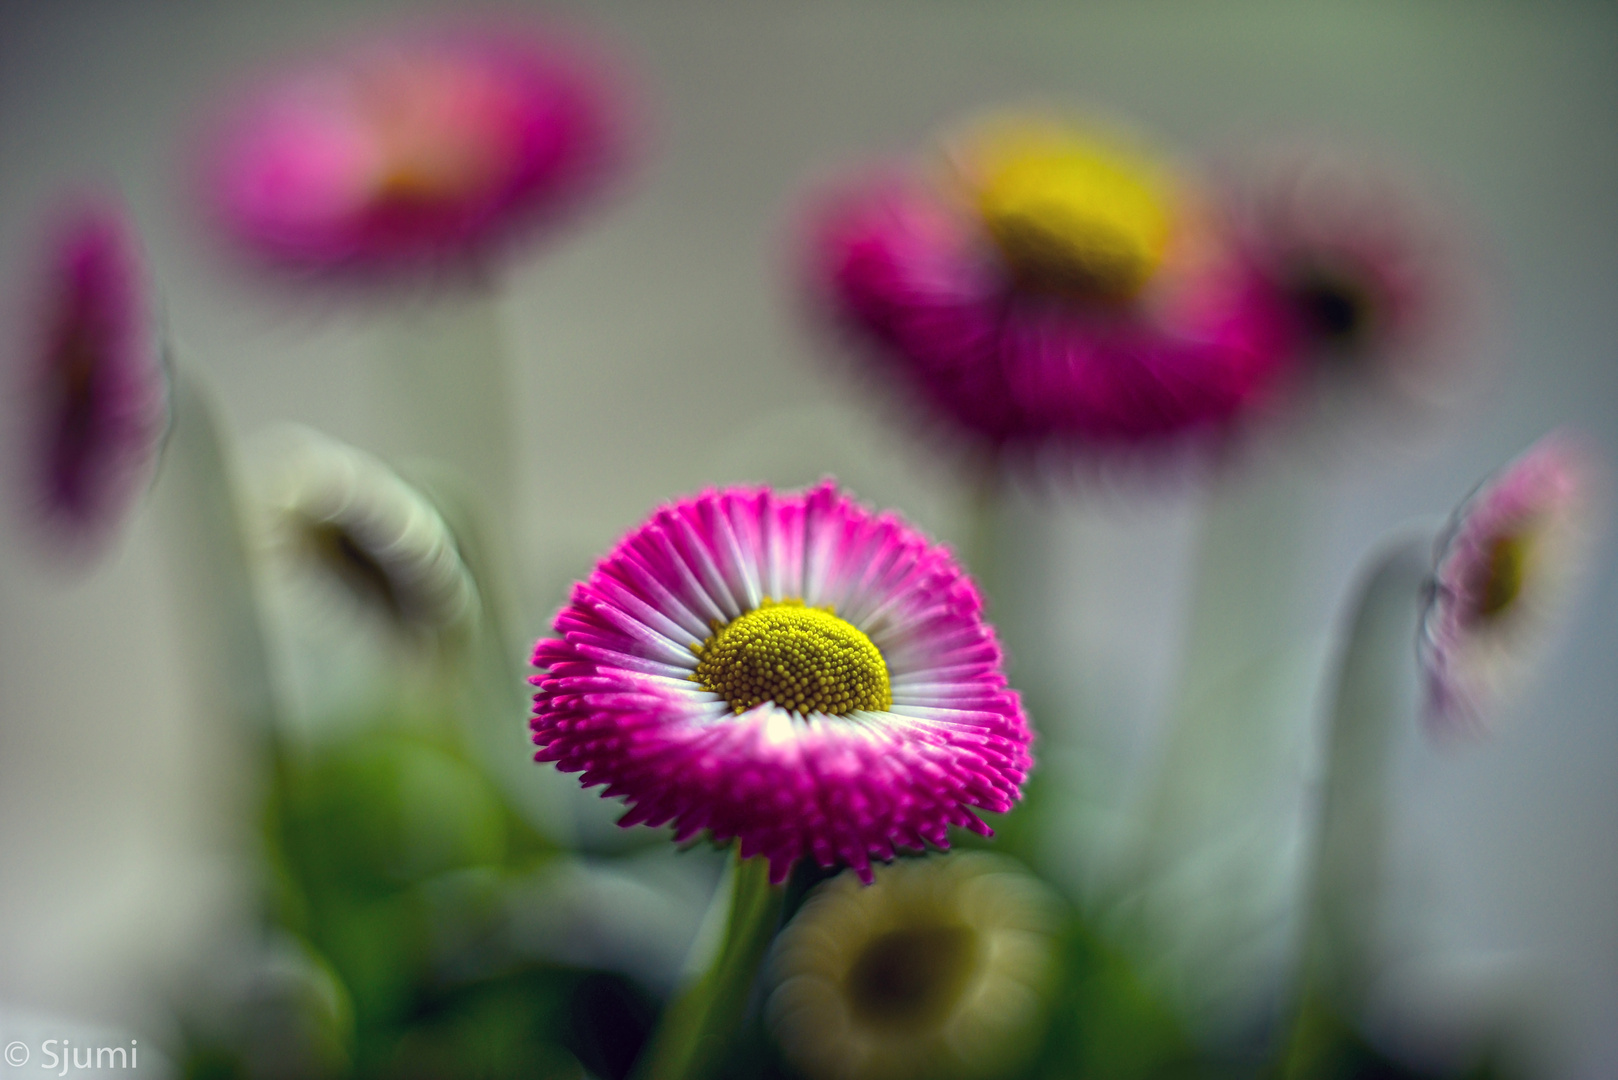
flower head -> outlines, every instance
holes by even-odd
[[[840,859],[869,881],[871,858],[891,859],[896,847],[947,846],[950,824],[989,832],[970,807],[1009,811],[1031,762],[1029,730],[1016,693],[1007,688],[994,632],[983,621],[980,595],[952,557],[891,514],[874,514],[826,483],[800,495],[742,488],[712,491],[662,507],[604,558],[555,619],[557,637],[537,643],[533,732],[539,761],[551,761],[630,806],[621,824],[673,822],[677,841],[707,829],[718,842],[740,837],[742,857],[765,855],[778,882],[802,855],[829,867]]]
[[[809,1076],[864,1080],[1009,1074],[1036,1043],[1058,967],[1055,951],[1060,904],[1045,886],[1007,860],[979,852],[900,862],[879,870],[874,885],[864,889],[847,875],[819,888],[779,937],[770,966],[774,988],[766,1006],[766,1018],[788,1057]]]
[[[1340,152],[1291,154],[1235,185],[1235,226],[1245,258],[1272,296],[1298,366],[1319,376],[1346,378],[1382,394],[1413,400],[1436,397],[1452,365],[1466,290],[1456,243],[1437,210],[1418,201],[1413,189],[1390,172]]]
[[[931,182],[902,172],[870,180],[834,198],[816,225],[814,272],[839,315],[876,344],[896,379],[932,411],[991,451],[1028,450],[1052,443],[1087,449],[1217,434],[1268,392],[1279,363],[1275,315],[1183,186],[1167,168],[1119,142],[1044,120],[1004,120],[972,129],[952,146],[947,179]]]
[[[132,228],[119,206],[85,201],[65,213],[42,272],[44,286],[32,341],[25,343],[18,398],[21,404],[26,484],[46,526],[59,537],[93,543],[116,523],[152,468],[167,421],[167,382],[161,360],[157,331]]]
[[[1583,449],[1566,436],[1552,435],[1542,440],[1487,481],[1461,506],[1439,550],[1435,575],[1419,639],[1429,721],[1440,730],[1474,729],[1482,725],[1489,711],[1523,679],[1545,634],[1546,623],[1560,608],[1570,580],[1588,547],[1595,467]]]
[[[226,231],[270,263],[302,269],[370,271],[474,259],[523,226],[559,215],[606,180],[626,155],[626,120],[607,72],[574,50],[494,28],[426,31],[375,39],[272,81],[240,105],[221,126],[206,167],[207,191]]]
[[[308,580],[317,581],[321,595],[330,596],[334,587],[360,607],[406,634],[439,633],[465,624],[480,608],[477,591],[449,526],[429,500],[380,461],[352,447],[301,428],[287,437],[270,506],[268,534],[287,567],[295,567]]]

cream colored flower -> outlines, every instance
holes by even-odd
[[[480,607],[475,586],[448,525],[427,498],[377,459],[353,447],[303,428],[285,435],[270,496],[268,535],[283,565],[304,578],[317,580],[328,595],[334,585],[360,606],[405,633],[439,633],[466,624]]]
[[[1061,904],[1050,890],[1010,860],[980,852],[902,861],[877,869],[874,885],[864,886],[849,872],[820,888],[778,938],[771,964],[772,991],[767,1004],[766,1019],[788,1058],[811,1077],[850,1080],[991,1076],[1012,1070],[1038,1043],[1058,969],[1056,949]]]

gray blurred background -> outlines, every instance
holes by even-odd
[[[611,203],[512,266],[501,312],[519,363],[520,496],[514,500],[524,638],[539,636],[572,577],[659,500],[719,481],[802,483],[833,472],[871,502],[898,507],[928,529],[959,540],[965,506],[950,471],[847,378],[795,292],[793,217],[806,188],[852,162],[921,148],[939,125],[981,106],[1049,99],[1127,116],[1187,155],[1228,155],[1273,138],[1339,139],[1409,165],[1469,224],[1490,300],[1477,374],[1452,410],[1417,428],[1368,425],[1314,446],[1255,452],[1253,485],[1283,473],[1309,497],[1303,583],[1288,600],[1301,697],[1313,695],[1351,579],[1375,540],[1408,517],[1442,515],[1483,475],[1552,427],[1573,425],[1618,461],[1618,8],[1605,4],[1226,3],[646,3],[534,7],[594,34],[641,67],[653,139],[641,171]],[[160,528],[138,514],[105,559],[80,576],[49,567],[8,528],[0,555],[0,1006],[115,1024],[140,1023],[155,973],[206,946],[203,931],[231,895],[231,749],[190,697]],[[0,3],[0,256],[9,318],[51,199],[87,181],[122,190],[142,227],[174,336],[242,438],[294,419],[366,447],[388,448],[371,362],[390,328],[380,304],[265,287],[211,248],[183,186],[197,116],[242,73],[417,7],[400,3]],[[1508,1015],[1546,1076],[1595,1078],[1618,1071],[1618,576],[1607,538],[1539,679],[1486,743],[1433,748],[1413,728],[1399,759],[1391,947],[1402,961],[1383,993],[1389,1014],[1443,1026]],[[1021,495],[1008,514],[1013,551],[994,608],[1014,649],[1015,678],[1040,686],[1042,756],[1071,812],[1050,838],[1049,870],[1080,897],[1103,887],[1154,761],[1181,641],[1203,491],[1190,484]],[[1283,895],[1311,772],[1310,715],[1301,712],[1268,768],[1277,895]]]

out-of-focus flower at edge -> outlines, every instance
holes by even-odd
[[[1275,312],[1184,180],[1120,140],[1037,117],[1003,117],[971,127],[949,145],[945,175],[929,177],[896,170],[833,195],[812,224],[811,272],[833,311],[878,346],[896,380],[956,432],[966,432],[977,446],[1000,454],[1153,445],[1219,437],[1247,410],[1267,398],[1282,360]]]
[[[879,870],[874,884],[867,889],[847,875],[822,887],[780,935],[771,964],[772,989],[765,1018],[788,1057],[810,1076],[855,1080],[898,1080],[910,1077],[1009,1075],[1037,1048],[1059,966],[1057,948],[1060,904],[1048,889],[1009,860],[978,852],[900,862]]]
[[[620,171],[632,151],[627,93],[616,69],[572,40],[541,38],[515,25],[431,26],[369,40],[271,79],[225,111],[206,146],[202,179],[218,223],[239,245],[270,264],[300,270],[370,273],[476,264],[534,228],[561,218]]]
[[[156,321],[133,226],[117,202],[85,198],[61,211],[48,253],[33,276],[39,280],[26,338],[12,344],[18,355],[11,378],[19,446],[16,465],[30,508],[55,551],[94,549],[114,529],[151,473],[167,422],[168,392]]]
[[[280,557],[278,562],[328,598],[336,588],[356,605],[407,636],[439,634],[467,624],[479,610],[479,595],[448,524],[424,495],[371,455],[306,429],[287,431],[267,512],[266,535]]]
[[[1299,373],[1330,383],[1346,382],[1391,402],[1428,403],[1441,398],[1456,380],[1458,361],[1466,343],[1474,281],[1464,267],[1459,232],[1431,199],[1419,197],[1414,185],[1368,158],[1333,149],[1274,154],[1268,164],[1247,165],[1230,182],[1230,207],[1246,261],[1271,292]]]
[[[777,883],[806,854],[825,867],[841,860],[869,881],[871,858],[892,859],[896,847],[948,846],[948,825],[990,832],[970,808],[1009,811],[1029,767],[1031,734],[1017,694],[1007,687],[994,631],[983,622],[981,595],[952,557],[892,514],[876,515],[827,483],[798,495],[765,488],[712,491],[664,506],[626,537],[575,590],[553,625],[560,636],[537,643],[533,732],[539,761],[550,761],[629,803],[622,824],[673,822],[679,842],[707,830],[718,843],[740,837],[740,857],[765,856]]]
[[[1589,451],[1569,435],[1553,432],[1490,478],[1460,507],[1442,542],[1419,637],[1419,652],[1426,690],[1426,712],[1431,728],[1440,733],[1475,731],[1486,724],[1489,714],[1525,677],[1590,545],[1600,469]]]

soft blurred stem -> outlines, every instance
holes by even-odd
[[[966,520],[961,555],[968,571],[986,597],[992,600],[1003,583],[1000,579],[999,554],[1002,548],[1001,530],[1005,528],[1005,482],[993,468],[984,466],[967,479]]]
[[[636,1080],[707,1080],[721,1064],[734,1032],[740,1027],[758,969],[778,927],[785,889],[769,883],[769,863],[763,858],[742,859],[734,855],[728,871],[729,886],[716,893],[715,903],[729,902],[724,936],[707,969],[670,1002],[634,1074]]]
[[[408,470],[408,474],[436,506],[451,529],[481,602],[476,618],[452,641],[446,642],[444,659],[457,715],[467,720],[466,737],[477,764],[496,782],[527,823],[555,844],[572,845],[578,838],[572,809],[580,795],[576,779],[551,767],[536,767],[526,720],[529,711],[524,674],[516,665],[522,646],[514,642],[506,598],[512,594],[510,576],[500,556],[506,548],[493,540],[486,516],[479,512],[477,496],[450,467],[428,462]]]
[[[173,428],[164,456],[164,468],[155,494],[171,560],[171,575],[195,677],[212,714],[230,715],[262,742],[268,742],[275,732],[275,693],[267,659],[266,642],[255,599],[246,542],[227,452],[221,439],[212,402],[186,371],[176,370],[172,380]]]
[[[445,463],[470,484],[476,503],[491,513],[495,533],[487,541],[510,544],[515,498],[516,461],[510,349],[501,314],[502,289],[495,274],[487,273],[400,304],[391,311],[375,357],[373,394],[380,422],[376,448],[389,460],[424,458]]]
[[[1400,537],[1381,554],[1360,588],[1338,672],[1326,734],[1325,767],[1316,821],[1312,874],[1308,877],[1299,1002],[1287,1052],[1286,1076],[1308,1076],[1319,1033],[1332,1027],[1321,1019],[1323,1011],[1351,1021],[1359,1016],[1375,974],[1375,934],[1380,912],[1388,835],[1389,771],[1393,744],[1412,712],[1409,686],[1417,601],[1429,570],[1430,536]]]
[[[1287,818],[1275,811],[1309,708],[1311,688],[1304,669],[1311,656],[1297,602],[1312,494],[1321,477],[1311,462],[1277,457],[1255,474],[1226,476],[1208,495],[1179,682],[1171,703],[1155,784],[1147,790],[1130,887],[1142,943],[1172,983],[1190,994],[1182,1003],[1215,1024],[1247,1025],[1262,1004],[1254,997],[1268,981],[1257,969],[1267,963],[1267,933],[1284,913],[1290,891],[1280,885],[1276,853],[1286,850]]]
[[[962,538],[959,557],[982,596],[987,617],[994,626],[1012,682],[1039,731],[1041,754],[1070,740],[1078,704],[1055,689],[1047,628],[1051,599],[1041,582],[1048,579],[1050,555],[1047,545],[1050,514],[1042,509],[1032,513],[997,462],[979,462],[964,478]],[[1051,797],[1072,777],[1040,769],[1037,764],[1024,786],[1022,799],[1009,813],[982,814],[993,829],[993,847],[1041,868],[1045,852],[1042,839],[1053,812],[1058,810]],[[967,845],[978,842],[958,829]]]
[[[278,736],[276,695],[229,454],[209,396],[186,370],[177,367],[172,374],[173,424],[154,498],[163,525],[180,630],[200,713],[206,720],[201,737],[225,740],[228,757],[248,756],[239,768],[218,769],[222,789],[212,794],[247,819],[259,808],[258,799],[269,796],[268,817],[261,856],[266,859],[273,905],[295,920],[302,903],[280,850],[277,795],[285,790],[288,765]],[[240,775],[262,764],[269,769],[269,793],[240,784]],[[235,836],[219,838],[234,850],[240,842]],[[214,725],[214,719],[233,721],[233,725]]]
[[[1211,492],[1204,522],[1180,680],[1169,718],[1164,760],[1148,808],[1148,863],[1184,854],[1184,846],[1223,824],[1231,808],[1218,805],[1249,790],[1245,781],[1260,779],[1272,767],[1279,726],[1299,718],[1263,701],[1272,689],[1264,680],[1277,656],[1294,643],[1298,627],[1294,601],[1301,568],[1308,486],[1313,479],[1305,465],[1287,462],[1277,474],[1237,479]]]
[[[393,312],[376,357],[375,379],[380,428],[377,447],[388,460],[414,463],[427,478],[430,493],[455,532],[482,598],[482,613],[456,660],[461,669],[458,711],[475,719],[468,733],[478,762],[499,784],[527,821],[554,842],[570,843],[578,839],[576,780],[534,765],[524,719],[527,712],[523,678],[516,662],[526,644],[515,639],[504,598],[522,593],[514,558],[517,481],[511,350],[503,319],[501,278],[486,267],[474,275]]]

